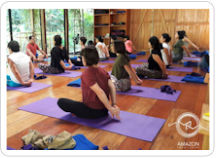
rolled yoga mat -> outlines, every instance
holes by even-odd
[[[154,88],[138,86],[131,86],[131,90],[130,90],[126,92],[117,92],[117,94],[127,95],[140,97],[156,99],[169,101],[173,101],[175,102],[177,100],[181,93],[180,91],[176,91],[176,93],[170,94],[169,94],[162,92],[161,91],[159,88]]]
[[[31,86],[32,87],[24,87],[26,86],[18,87],[11,87],[7,86],[7,90],[14,90],[27,93],[32,93],[46,88],[51,87],[51,85],[42,83],[34,82],[33,82]]]
[[[72,78],[76,77],[81,76],[82,72],[76,71],[65,71],[64,73],[56,74],[47,73],[43,73],[42,70],[38,69],[40,68],[35,68],[34,70],[35,74],[41,74],[55,76],[68,77]]]
[[[97,119],[83,119],[73,116],[69,113],[63,111],[58,107],[56,98],[52,98],[48,97],[48,98],[43,99],[25,106],[18,108],[21,110],[43,115],[63,120],[82,125],[100,129],[111,132],[131,137],[147,141],[153,141],[164,124],[166,120],[158,118],[124,111],[120,111],[120,116],[121,120],[120,121],[113,119],[109,116]]]
[[[172,66],[174,67],[171,66],[168,70],[167,68],[167,71],[172,71],[185,72],[192,72],[193,70],[193,68],[183,67],[176,67]],[[141,66],[143,64],[132,64],[130,65],[134,68]]]

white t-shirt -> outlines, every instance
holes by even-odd
[[[17,69],[20,74],[23,81],[25,82],[29,80],[30,78],[30,57],[25,54],[21,52],[18,52],[10,54],[8,58],[15,64]],[[9,65],[9,73],[11,80],[17,83],[20,83],[15,76],[12,71]]]
[[[169,62],[167,61],[169,61],[167,56],[165,52],[162,50],[161,54],[162,52],[162,58],[165,64],[165,65],[169,65]],[[164,49],[165,47],[168,51],[169,56],[171,54],[170,50],[170,46],[166,43],[163,43],[162,45]]]
[[[98,47],[101,46],[105,49],[106,49],[106,45],[104,43],[100,42],[99,41],[96,45],[96,49],[97,49],[100,60],[102,58],[106,58],[105,52],[104,52]]]

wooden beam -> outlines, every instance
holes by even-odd
[[[69,28],[68,13],[68,9],[64,9],[64,37],[65,41],[64,39],[65,43],[64,44],[67,52],[69,56]]]
[[[10,34],[11,42],[13,39],[13,35],[12,26],[12,22],[11,9],[8,9],[9,22],[9,26]]]
[[[43,52],[44,50],[47,54],[47,50],[46,35],[46,24],[45,13],[45,9],[41,9],[40,12],[40,17],[41,21],[40,19],[41,25],[41,34],[42,42],[42,46]]]
[[[152,9],[152,25],[151,36],[155,35],[154,34],[154,9]]]

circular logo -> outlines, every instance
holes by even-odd
[[[194,114],[189,112],[188,112],[181,114],[177,119],[176,124],[176,128],[178,133],[184,137],[186,138],[190,138],[194,136],[198,133],[199,127],[198,129],[199,125],[199,117],[198,119],[197,115]],[[192,127],[192,121],[189,121],[185,123],[182,123],[182,120],[185,118],[187,117],[191,117],[194,121],[195,119],[196,125],[195,127]],[[182,128],[181,126],[182,126],[187,130],[189,129],[193,131],[194,132],[189,133],[185,132]]]

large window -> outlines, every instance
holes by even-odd
[[[64,10],[62,9],[52,9],[48,10],[45,10],[46,22],[46,31],[47,47],[47,53],[50,54],[50,50],[52,49],[54,45],[53,38],[56,35],[60,35],[62,38],[62,45],[64,45]]]
[[[73,38],[77,36],[78,33],[81,36],[85,36],[87,39],[87,41],[92,40],[93,40],[94,32],[93,26],[94,24],[93,13],[93,9],[70,9],[69,12],[69,50],[70,52],[74,52],[74,45]],[[80,51],[80,46],[79,44],[75,44],[75,51]]]
[[[13,39],[14,40],[18,41],[20,45],[21,51],[25,52],[26,50],[26,46],[28,42],[28,36],[32,35],[31,14],[31,10],[23,9],[12,9],[11,11],[12,21]]]
[[[12,9],[11,12],[12,31],[13,36],[13,40],[15,40],[19,42],[22,53],[26,51],[26,47],[28,43],[29,39],[27,38],[31,35],[35,35],[36,39],[36,43],[41,47],[41,37],[40,18],[40,14],[39,10],[23,9]],[[7,18],[7,30],[8,34],[10,34],[9,25],[9,18]],[[6,37],[8,38],[7,41],[10,40],[10,36]],[[34,13],[34,17],[33,19],[33,15]]]

